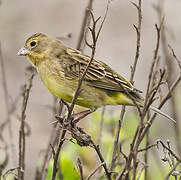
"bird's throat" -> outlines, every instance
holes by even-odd
[[[30,53],[27,55],[29,59],[32,63],[33,65],[37,67],[40,62],[43,61],[44,58],[44,54],[39,54],[35,53],[37,54],[33,53],[34,54]]]

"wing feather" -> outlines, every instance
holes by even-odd
[[[89,68],[87,74],[86,72],[85,80],[88,84],[88,85],[99,88],[107,90],[118,91],[124,91],[125,88],[128,92],[135,92],[137,91],[131,83],[127,80],[114,71],[107,65],[101,61],[97,61],[94,59]],[[66,53],[60,56],[61,60],[61,62],[65,62],[63,67],[65,75],[66,76],[73,79],[78,79],[83,73],[89,62],[90,58],[90,57],[85,55],[78,51],[70,48],[67,48]]]

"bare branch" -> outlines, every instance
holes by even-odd
[[[89,175],[86,179],[86,180],[90,180],[91,178],[100,168],[101,167],[105,164],[105,163],[106,162],[102,163]]]
[[[112,171],[115,163],[116,157],[118,146],[120,132],[122,125],[124,115],[125,111],[125,106],[123,106],[121,112],[120,118],[118,122],[116,134],[114,141],[114,144],[112,156],[110,167],[110,169],[108,170]]]
[[[18,174],[18,179],[20,180],[24,180],[25,164],[25,128],[24,130],[25,124],[25,120],[26,116],[25,114],[26,110],[29,97],[30,91],[32,86],[33,76],[34,78],[34,74],[33,72],[30,76],[29,80],[28,81],[25,85],[24,88],[25,88],[23,94],[22,113],[21,111],[21,122],[19,132],[19,160],[18,165],[19,163]]]
[[[153,144],[146,147],[147,148],[139,149],[138,152],[148,151],[147,150],[156,146],[157,146],[157,144]]]
[[[148,81],[146,93],[145,104],[145,106],[148,101],[150,88],[150,87],[153,74],[153,70],[155,66],[157,58],[158,58],[158,53],[160,45],[160,34],[163,24],[163,18],[162,21],[159,26],[159,28],[157,24],[155,24],[156,31],[157,33],[157,37],[156,46],[153,59],[150,70],[149,75],[149,79]]]
[[[131,73],[130,80],[133,84],[133,79],[135,74],[137,63],[139,58],[140,50],[140,45],[141,35],[142,19],[142,1],[140,0],[139,1],[138,6],[137,4],[132,2],[133,5],[137,8],[138,14],[138,26],[134,25],[133,25],[136,30],[137,36],[136,49],[136,53],[133,66],[131,69]]]
[[[102,165],[105,171],[107,179],[110,180],[111,180],[111,174],[108,169],[104,159],[100,151],[100,149],[98,145],[95,145],[93,141],[92,140],[92,144],[100,160],[103,165]]]
[[[83,173],[83,168],[82,163],[80,158],[78,156],[77,163],[78,167],[80,176],[80,180],[84,180]]]
[[[160,140],[158,140],[157,143],[158,145],[160,143],[164,149],[165,148],[177,161],[181,162],[181,158],[176,155],[170,148],[170,147],[166,145]]]
[[[89,0],[87,7],[85,10],[85,12],[82,24],[80,33],[78,42],[77,47],[78,50],[83,51],[83,50],[85,47],[85,43],[84,38],[86,37],[85,32],[86,32],[86,28],[89,27],[91,19],[90,20],[90,15],[89,10],[92,10],[93,2],[93,0]]]

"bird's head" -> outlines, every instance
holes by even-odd
[[[27,39],[25,45],[18,51],[18,55],[21,56],[27,56],[30,60],[35,66],[41,61],[42,61],[47,54],[49,54],[52,48],[51,47],[52,41],[49,37],[42,33],[36,33]]]

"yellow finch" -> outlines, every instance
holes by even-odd
[[[77,88],[79,78],[80,78],[90,60],[90,57],[84,54],[79,51],[66,46],[59,40],[50,38],[44,34],[40,33],[36,33],[26,40],[25,46],[19,50],[18,55],[27,56],[32,63],[36,68],[39,75],[44,84],[52,94],[62,99],[67,102],[71,102]],[[143,105],[143,100],[139,94],[140,91],[135,88],[130,82],[121,76],[104,63],[100,61],[94,59],[87,72],[84,79],[82,84],[80,93],[76,101],[76,104],[94,110],[102,106],[109,105],[129,105],[134,106],[136,102],[140,107],[142,103]],[[157,109],[152,107],[153,110],[165,116],[166,115]]]

